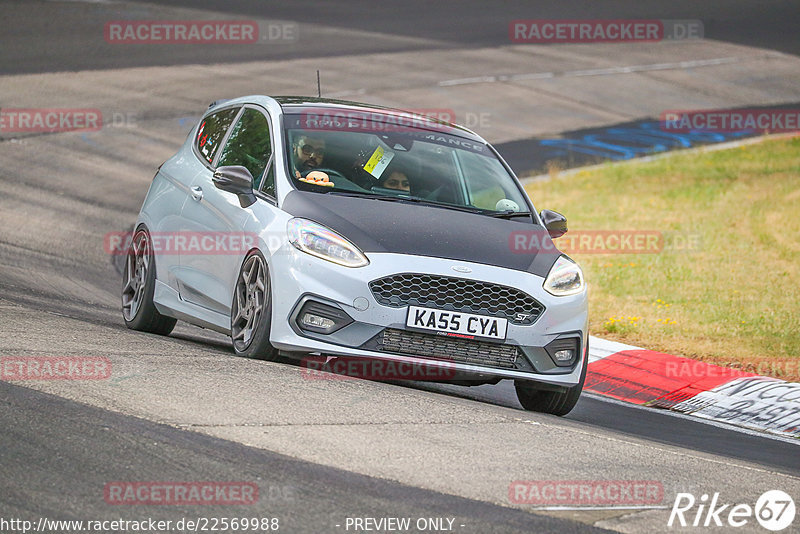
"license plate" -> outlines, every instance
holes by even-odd
[[[508,321],[504,318],[420,307],[414,306],[409,306],[406,326],[411,329],[430,331],[445,336],[469,339],[487,339],[497,341],[505,341]]]

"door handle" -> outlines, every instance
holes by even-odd
[[[193,186],[192,188],[191,186],[191,195],[192,199],[196,201],[200,201],[203,197],[203,191],[201,187],[197,186]]]

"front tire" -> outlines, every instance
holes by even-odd
[[[254,250],[246,256],[237,278],[231,310],[231,336],[234,350],[237,355],[250,358],[273,361],[278,357],[277,351],[269,342],[271,326],[271,289],[269,272],[266,261],[259,251]]]
[[[168,335],[173,329],[177,320],[159,313],[153,301],[155,282],[155,261],[149,236],[145,228],[141,228],[134,233],[126,258],[123,272],[122,307],[122,313],[126,326],[130,329],[162,335]]]
[[[576,405],[580,397],[585,381],[588,365],[588,344],[587,346],[579,383],[574,386],[561,389],[557,391],[536,389],[536,386],[526,381],[515,381],[515,388],[519,402],[525,410],[563,416],[569,413]]]

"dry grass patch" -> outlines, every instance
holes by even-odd
[[[595,335],[653,349],[796,381],[800,380],[800,176],[800,137],[705,153],[677,154],[650,162],[634,162],[581,171],[567,178],[529,184],[527,189],[538,209],[549,208],[566,214],[571,232],[604,230],[621,231],[659,231],[666,247],[657,254],[613,254],[577,253],[572,256],[582,265],[590,285],[590,332]]]

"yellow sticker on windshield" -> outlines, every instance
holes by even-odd
[[[363,169],[372,175],[376,178],[380,178],[382,172],[386,169],[396,153],[385,150],[380,146],[378,146],[370,158],[364,166]]]

